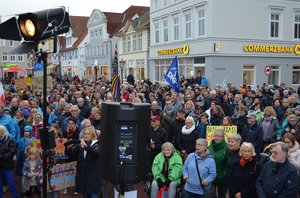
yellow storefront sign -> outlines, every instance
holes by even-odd
[[[157,51],[157,55],[159,56],[166,55],[184,54],[186,55],[189,54],[189,47],[186,43],[183,47],[177,48],[172,48],[160,50]]]
[[[267,45],[261,45],[249,44],[245,44],[243,47],[244,52],[251,53],[255,52],[258,53],[286,53],[290,54],[295,53],[296,55],[300,55],[300,44],[298,44],[295,46],[285,46]]]

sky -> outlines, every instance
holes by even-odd
[[[132,5],[143,6],[150,6],[150,0],[0,0],[0,15],[2,19],[2,22],[9,18],[21,13],[32,12],[38,11],[55,7],[60,6],[65,6],[68,11],[69,9],[69,14],[75,16],[90,16],[93,9],[99,9],[105,12],[123,12]]]

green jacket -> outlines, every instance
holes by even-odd
[[[208,148],[210,152],[210,154],[214,157],[215,163],[216,161],[217,176],[215,180],[215,183],[222,183],[227,179],[228,169],[227,165],[228,151],[229,151],[227,143],[225,140],[219,143],[215,143],[213,139],[211,142],[211,143]]]
[[[165,161],[165,158],[163,152],[160,152],[155,158],[152,165],[152,173],[155,180],[157,180],[159,177],[164,183],[169,177],[169,179],[174,182],[180,183],[180,181],[182,173],[182,159],[178,151],[175,151],[169,160],[168,177],[168,178],[165,178],[162,172],[163,168],[163,165]]]

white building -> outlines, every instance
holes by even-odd
[[[149,55],[150,59],[151,80],[162,80],[175,55],[177,55],[179,60],[180,75],[187,77],[195,76],[200,71],[208,80],[210,86],[214,86],[219,83],[225,78],[230,82],[237,86],[242,83],[250,85],[261,85],[265,82],[272,84],[277,84],[284,82],[289,86],[298,87],[300,84],[300,45],[300,0],[212,0],[208,1],[200,0],[151,0],[150,27],[150,51]],[[265,72],[266,65],[271,67],[271,72]]]

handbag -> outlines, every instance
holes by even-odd
[[[200,173],[196,157],[196,154],[195,157],[195,162],[198,176],[200,184],[204,191],[204,197],[207,198],[217,198],[216,193],[215,187],[214,186],[210,189],[206,189],[204,185],[203,185],[201,181],[202,181],[200,174]]]

